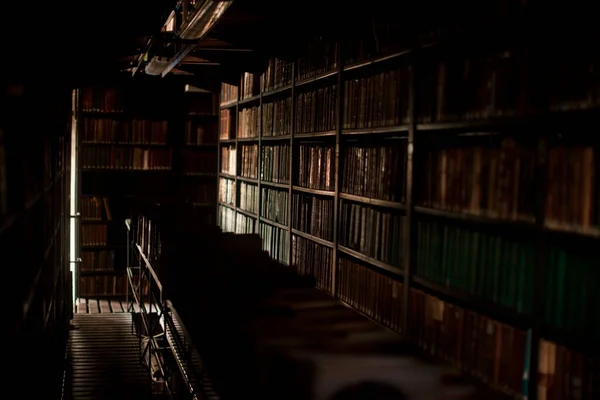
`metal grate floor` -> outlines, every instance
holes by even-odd
[[[70,333],[67,354],[67,359],[63,389],[63,400],[130,399],[144,399],[151,398],[149,374],[139,362],[138,339],[131,333],[131,314],[122,312],[119,313],[75,314],[72,321],[74,328]]]

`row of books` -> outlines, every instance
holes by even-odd
[[[222,140],[227,140],[233,138],[235,133],[235,129],[232,129],[234,120],[236,119],[232,119],[231,110],[227,109],[222,109],[219,113],[219,138]]]
[[[288,135],[291,134],[292,118],[292,101],[291,96],[283,99],[262,103],[262,136],[267,137]]]
[[[240,176],[253,179],[258,179],[259,148],[257,144],[251,145],[245,145],[241,146],[241,167]]]
[[[260,126],[260,108],[257,106],[246,108],[242,108],[238,113],[238,121],[237,138],[254,138],[259,136]]]
[[[409,98],[410,72],[408,67],[404,67],[377,73],[356,79],[346,80],[344,84],[343,113],[343,120],[342,125],[343,129],[359,129],[401,125],[409,123]]]
[[[255,219],[237,212],[236,218],[235,233],[240,234],[250,234],[256,232],[256,221]]]
[[[197,145],[212,145],[217,143],[217,125],[213,122],[200,122],[196,121],[188,120],[185,126],[185,144],[190,146]]]
[[[289,231],[261,222],[259,228],[259,234],[262,239],[263,246],[263,250],[268,252],[271,258],[287,265],[289,262]]]
[[[149,148],[135,147],[109,146],[111,147],[85,147],[81,149],[81,153],[82,167],[90,169],[118,169],[141,170],[167,170],[171,169],[172,161],[172,149],[157,148],[147,149]]]
[[[342,200],[340,204],[340,224],[339,241],[340,245],[374,259],[395,267],[401,268],[406,245],[404,228],[405,216],[394,210],[390,210]]]
[[[524,314],[531,312],[531,295],[533,288],[533,273],[535,253],[535,244],[517,240],[514,238],[451,225],[438,222],[419,221],[417,225],[417,247],[415,273],[436,283],[471,294],[478,298],[502,305]]]
[[[123,100],[122,91],[118,88],[110,88],[86,87],[81,90],[81,109],[85,112],[123,112]]]
[[[534,149],[518,146],[511,138],[504,138],[497,147],[487,148],[476,146],[435,150],[428,151],[422,160],[425,182],[421,186],[420,203],[427,206],[448,211],[487,215],[493,217],[516,220],[527,220],[532,218],[535,195],[535,184],[534,179],[535,157]]]
[[[295,133],[299,134],[328,131],[332,131],[336,129],[337,125],[337,85],[333,85],[301,93],[296,97]]]
[[[230,205],[234,206],[236,199],[236,188],[234,180],[224,178],[220,178],[219,185],[219,202]]]
[[[396,278],[383,274],[376,270],[365,266],[348,258],[340,258],[339,262],[336,293],[339,299],[355,308],[384,325],[389,327],[396,331],[401,332],[404,313],[403,298],[404,285]],[[327,265],[327,274],[331,276],[331,266],[333,265],[330,261]]]
[[[507,325],[452,304],[417,289],[410,289],[409,325],[411,338],[428,352],[453,363],[469,374],[516,398],[522,398],[526,374],[528,337],[526,332]],[[341,258],[338,265],[336,293],[339,298],[379,322],[399,332],[402,328],[404,284],[396,279],[350,259]],[[582,354],[543,339],[539,344],[539,369],[538,398],[543,400],[558,399],[563,400],[587,397],[594,398],[600,393],[597,383],[598,368],[592,359],[586,360]],[[587,373],[583,366],[586,361],[589,366]]]
[[[343,153],[343,169],[341,187],[341,192],[364,197],[403,203],[405,198],[406,188],[406,177],[407,143],[405,139],[388,142],[385,146],[359,146],[345,147]]]
[[[205,93],[191,93],[187,98],[187,109],[189,114],[192,115],[213,116],[217,114],[218,102],[215,95],[209,91]]]
[[[112,214],[109,205],[109,200],[107,197],[103,197],[93,196],[89,197],[81,197],[80,202],[80,210],[83,221],[102,220],[112,220]]]
[[[312,41],[306,50],[298,59],[296,65],[296,81],[302,81],[318,75],[337,70],[338,66],[338,42],[322,38],[316,38],[316,40]]]
[[[268,60],[267,67],[263,75],[264,89],[262,90],[267,91],[291,85],[293,70],[293,63],[291,62],[275,58]]]
[[[261,190],[262,201],[260,206],[261,208],[261,217],[283,225],[288,225],[288,209],[289,195],[288,191],[264,187]]]
[[[81,227],[81,244],[84,246],[103,246],[107,244],[108,232],[108,226],[105,224],[83,224]]]
[[[262,146],[261,178],[262,181],[264,181],[285,184],[289,183],[290,171],[290,146],[286,144],[273,146],[267,145]]]
[[[219,205],[218,208],[218,226],[225,232],[235,232],[236,222],[236,211],[227,207]]]
[[[82,143],[112,143],[135,144],[163,144],[167,143],[168,123],[166,120],[158,121],[134,119],[130,120],[120,120],[101,118],[83,118]]]
[[[249,184],[245,182],[240,182],[240,191],[239,208],[257,215],[258,211],[259,198],[258,187],[257,185]]]
[[[221,147],[221,157],[220,162],[221,160],[220,172],[232,175],[236,175],[236,164],[237,154],[236,147],[232,145],[226,146]]]
[[[329,241],[333,241],[334,201],[332,198],[323,198],[302,193],[294,193],[292,196],[292,228],[309,234],[316,237]]]
[[[116,276],[105,275],[91,276],[82,276],[79,278],[78,295],[80,297],[94,297],[99,296],[116,297],[125,296],[127,292],[127,283],[125,275],[122,273]]]
[[[292,266],[300,276],[310,276],[315,278],[316,286],[329,292],[332,290],[332,279],[331,268],[333,257],[333,250],[327,247],[308,239],[292,234]]]
[[[335,180],[334,170],[335,156],[334,150],[332,146],[322,145],[301,145],[299,149],[298,185],[312,189],[327,190],[331,191],[334,190]]]
[[[220,98],[220,102],[221,104],[225,104],[229,103],[238,99],[238,94],[239,90],[237,86],[224,83],[221,86]]]
[[[102,250],[98,251],[81,251],[81,258],[80,271],[84,272],[93,271],[109,271],[114,270],[116,265],[115,260],[115,250]]]
[[[242,76],[240,84],[241,92],[240,99],[246,99],[260,94],[261,89],[260,84],[260,75],[250,73],[246,72]]]

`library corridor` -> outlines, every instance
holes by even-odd
[[[91,3],[68,0],[36,3],[3,2],[0,38],[5,62],[0,77],[0,250],[7,339],[3,356],[7,397],[52,400],[156,399],[171,400],[600,400],[600,203],[600,34],[593,7],[533,0],[413,0],[369,3],[257,0],[107,0]]]

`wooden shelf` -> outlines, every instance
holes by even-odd
[[[261,217],[260,221],[261,223],[265,223],[272,226],[277,227],[284,230],[289,230],[289,227],[280,223]]]
[[[405,210],[405,205],[401,203],[371,198],[360,196],[344,193],[340,193],[338,198],[342,199],[357,202],[364,204],[383,207],[391,208],[401,210]]]
[[[335,196],[335,192],[333,191],[314,189],[312,189],[294,185],[293,188],[294,191],[312,194],[324,196],[331,196],[329,197]]]
[[[289,183],[277,183],[266,181],[261,180],[260,183],[263,186],[271,187],[276,188],[285,189],[289,189]]]
[[[303,232],[296,229],[291,230],[293,234],[304,238],[320,244],[327,247],[333,248],[334,244],[331,242],[309,234]]]
[[[403,276],[402,268],[385,263],[381,261],[365,255],[359,252],[343,246],[339,245],[337,246],[341,252],[351,256],[367,263],[375,267],[385,270],[394,274],[398,276]]]

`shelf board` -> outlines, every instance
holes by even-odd
[[[348,65],[343,67],[343,71],[346,72],[367,67],[370,66],[379,64],[383,62],[396,59],[411,54],[412,50],[405,50],[397,52],[391,54],[380,56],[372,59],[356,62],[358,63]]]
[[[339,251],[346,254],[363,261],[375,267],[385,270],[394,274],[398,276],[403,276],[403,272],[401,268],[394,266],[373,258],[365,255],[359,252],[343,246],[339,245],[338,246]]]
[[[258,179],[250,178],[239,176],[236,177],[238,181],[242,181],[247,183],[258,184]]]
[[[230,204],[219,202],[218,204],[221,206],[223,206],[230,209],[234,211],[236,211],[236,210],[235,206],[234,206]]]
[[[401,210],[405,210],[405,205],[401,203],[383,200],[370,198],[362,196],[355,195],[344,193],[340,193],[339,197],[342,199],[358,202],[364,204],[396,209]]]
[[[219,139],[219,144],[235,144],[236,142],[236,140],[234,139]]]
[[[460,290],[450,288],[444,285],[439,284],[419,276],[413,276],[412,279],[416,288],[422,289],[429,294],[440,298],[467,310],[472,311],[523,330],[530,329],[531,317],[490,301]]]
[[[511,226],[518,229],[524,229],[531,230],[535,229],[535,224],[533,219],[529,221],[525,220],[510,220],[481,215],[468,214],[464,213],[447,211],[428,207],[419,206],[415,206],[414,211],[421,214],[435,216],[453,220],[471,222],[471,223],[491,225]]]
[[[247,105],[245,104],[250,104],[259,100],[260,100],[260,94],[246,98],[238,100],[238,106]]]
[[[235,180],[237,177],[237,176],[225,173],[221,173],[223,172],[219,173],[220,178],[221,177]]]
[[[397,125],[395,126],[377,127],[367,128],[345,129],[342,130],[342,136],[366,135],[398,133],[402,133],[407,134],[409,130],[409,125]]]
[[[581,227],[564,225],[546,222],[544,229],[548,232],[554,234],[566,235],[576,237],[590,239],[600,239],[600,230],[596,227],[591,227],[587,230],[582,229]]]
[[[258,136],[257,137],[239,138],[236,140],[240,143],[249,142],[257,142],[261,139]]]
[[[237,100],[233,100],[225,103],[221,103],[220,106],[221,109],[224,109],[233,107],[237,105]]]
[[[282,135],[266,136],[262,136],[261,139],[263,142],[266,141],[278,141],[289,140],[291,139],[291,135],[287,134],[286,135]]]
[[[291,90],[292,86],[293,85],[290,84],[276,88],[271,89],[264,92],[263,93],[263,99],[266,97],[272,96],[273,95]]]
[[[236,211],[239,213],[252,218],[257,218],[257,215],[253,213],[242,209],[238,207],[236,207]]]
[[[308,234],[303,232],[296,229],[291,229],[292,234],[299,236],[317,243],[330,248],[334,248],[334,244],[331,242],[327,240]]]
[[[277,227],[284,230],[288,231],[289,229],[289,227],[280,223],[264,218],[266,217],[261,217],[261,223],[265,223],[272,226]]]
[[[335,130],[331,131],[326,131],[307,133],[302,133],[294,134],[294,138],[297,139],[310,138],[325,137],[329,137],[336,136],[337,132]]]
[[[324,73],[318,74],[312,77],[301,80],[297,80],[294,86],[297,87],[306,85],[319,81],[336,76],[337,76],[338,72],[336,68],[335,70],[329,71]]]
[[[294,185],[293,188],[294,191],[313,194],[317,195],[328,196],[332,197],[335,196],[335,192],[333,191],[314,189],[312,189]]]
[[[260,180],[261,185],[271,187],[285,189],[289,189],[289,183],[277,183],[266,181]]]

